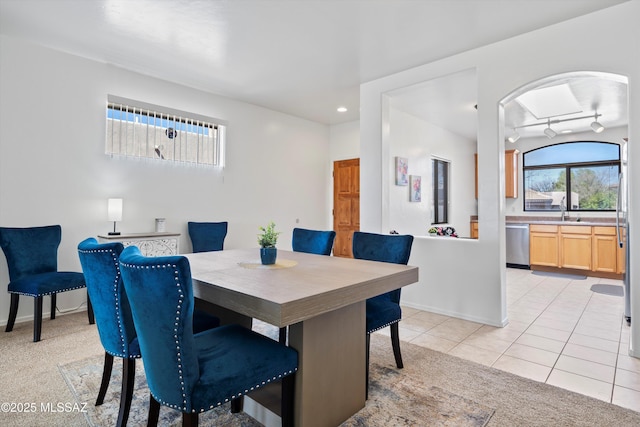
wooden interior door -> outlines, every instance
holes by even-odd
[[[359,168],[359,159],[348,159],[350,160],[335,161],[333,173],[334,185],[334,207],[333,211],[334,223],[333,228],[336,234],[333,252],[333,256],[353,257],[352,250],[352,238],[353,232],[359,230],[359,218],[360,200],[359,193],[360,189],[359,182],[360,175]]]

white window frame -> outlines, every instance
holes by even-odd
[[[225,157],[226,122],[210,117],[146,103],[112,95],[108,95],[105,112],[106,120],[105,153],[112,156],[123,156],[214,167],[224,167]]]

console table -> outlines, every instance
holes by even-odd
[[[179,252],[179,239],[180,233],[162,232],[151,232],[147,233],[137,233],[114,235],[98,235],[98,240],[103,243],[116,241],[120,242],[126,247],[132,245],[136,245],[144,256],[158,256],[177,255]]]

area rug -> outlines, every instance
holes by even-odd
[[[613,296],[617,296],[622,297],[624,296],[624,290],[623,286],[616,285],[596,284],[591,286],[590,290],[596,293]]]
[[[344,423],[343,427],[370,426],[461,426],[482,427],[486,425],[493,413],[492,409],[411,376],[399,370],[372,363],[370,373],[370,385],[369,398],[364,408]],[[85,416],[89,426],[114,426],[117,419],[120,390],[121,372],[121,363],[115,363],[109,388],[103,405],[96,407],[94,403],[98,392],[102,373],[102,357],[94,357],[59,366],[60,371],[76,400],[80,404],[87,403]],[[149,396],[142,363],[137,360],[135,386],[128,426],[141,426],[146,425]],[[227,404],[200,415],[200,426],[234,426],[247,427],[262,425],[244,413],[231,414]],[[182,416],[176,411],[161,407],[159,426],[180,426]]]
[[[376,333],[371,335],[371,380],[369,397],[364,408],[344,423],[342,427],[413,427],[444,426],[529,427],[570,426],[574,427],[627,426],[640,426],[640,413],[590,397],[538,382],[466,360],[405,342],[401,343],[404,369],[396,369],[389,337]],[[114,426],[116,420],[119,398],[121,363],[116,363],[105,402],[100,408],[94,406],[101,376],[102,358],[98,356],[58,366],[75,400],[81,404],[87,402],[85,416],[88,426]],[[259,426],[257,422],[245,414],[229,414],[229,406],[223,406],[200,416],[202,426]],[[136,388],[128,427],[142,426],[146,424],[148,399],[142,364],[137,369]],[[162,426],[180,426],[180,415],[166,408],[161,408]]]

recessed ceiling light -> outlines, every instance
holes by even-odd
[[[348,111],[347,107],[341,106],[337,108],[337,112],[343,113]]]

